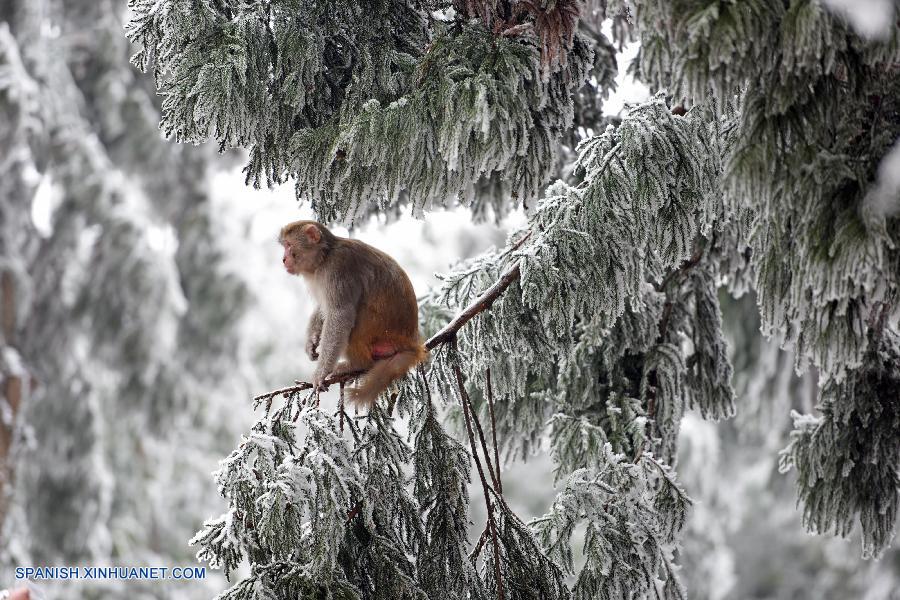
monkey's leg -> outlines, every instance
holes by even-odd
[[[368,349],[369,345],[363,341],[354,329],[351,333],[345,353],[345,360],[339,361],[331,375],[342,375],[362,371],[368,371],[372,366],[374,362],[371,353]]]
[[[341,360],[335,367],[329,376],[336,377],[346,375],[352,373],[356,373],[366,371],[372,366],[372,360],[367,363],[359,362],[355,362],[348,360]]]

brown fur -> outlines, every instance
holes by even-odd
[[[413,287],[403,269],[387,254],[363,242],[335,236],[322,225],[312,221],[300,221],[284,226],[278,239],[285,245],[285,265],[289,272],[303,275],[319,304],[320,318],[311,320],[309,335],[314,344],[306,346],[311,358],[321,358],[313,383],[320,384],[327,374],[367,370],[357,387],[349,389],[349,400],[357,405],[371,406],[381,392],[428,356],[418,332],[418,307]],[[334,364],[340,354],[346,359],[339,364]],[[314,343],[321,334],[321,342]]]

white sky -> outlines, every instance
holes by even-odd
[[[861,36],[878,39],[885,39],[889,37],[895,16],[895,0],[824,0],[825,4],[835,12],[844,15],[855,29]]]

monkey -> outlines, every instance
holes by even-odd
[[[337,236],[317,221],[301,220],[287,224],[281,230],[278,238],[283,248],[283,266],[289,274],[302,276],[316,304],[308,324],[305,352],[312,361],[318,361],[312,382],[314,389],[319,390],[325,378],[365,370],[357,386],[348,390],[348,400],[357,407],[371,407],[377,398],[389,385],[427,357],[427,351],[419,337],[417,300],[410,280],[400,265],[385,253],[360,241]]]

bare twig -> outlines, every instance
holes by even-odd
[[[338,405],[339,419],[339,430],[342,435],[344,431],[344,400],[345,402],[344,394],[345,382],[340,382],[339,395]]]
[[[518,240],[508,249],[502,253],[500,257],[505,256],[517,250],[530,238],[532,232],[533,231],[529,230]]]
[[[494,457],[496,476],[497,491],[502,495],[503,491],[500,471],[499,454],[497,439],[496,422],[491,382],[491,375],[490,368],[486,368],[486,388],[489,412],[491,421],[491,426],[492,440],[494,451]]]
[[[471,399],[466,394],[465,398],[471,417],[471,419],[474,423],[488,470],[494,488],[499,490],[499,467],[496,471],[492,463],[486,442],[484,432]]]
[[[470,447],[482,485],[484,494],[492,543],[494,554],[494,572],[497,583],[499,600],[504,600],[505,596],[500,569],[499,543],[497,537],[497,530],[489,486],[486,479],[476,447],[469,409],[470,401],[466,391],[463,376],[459,367],[454,364],[454,371],[460,392],[460,398],[463,410]]]
[[[297,392],[313,389],[312,383],[301,381],[295,381],[296,385],[274,390],[258,396],[254,397],[254,402],[258,403],[278,396],[288,396]],[[346,373],[326,378],[323,382],[323,389],[327,389],[331,385],[337,383],[345,383],[359,377],[365,373],[365,371],[354,371],[356,372]]]

